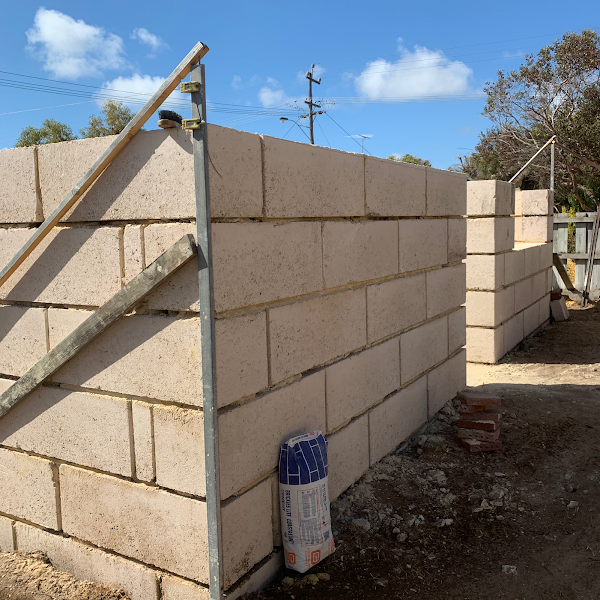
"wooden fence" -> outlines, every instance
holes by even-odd
[[[594,221],[596,216],[596,212],[582,212],[573,217],[563,213],[554,214],[553,233],[553,252],[559,255],[561,261],[567,268],[567,259],[572,259],[575,263],[575,277],[573,283],[576,289],[580,291],[584,288],[585,271],[593,230]],[[596,246],[590,291],[590,295],[598,296],[600,289],[600,239]],[[565,288],[564,284],[554,268],[554,288]],[[569,234],[569,224],[575,224],[575,233]]]

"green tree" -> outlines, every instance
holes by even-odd
[[[71,128],[67,125],[53,119],[46,119],[40,128],[29,126],[23,129],[14,147],[24,147],[72,140],[77,139],[73,134]]]
[[[80,130],[81,136],[85,138],[93,138],[119,134],[131,120],[135,115],[132,111],[121,102],[116,102],[112,100],[107,100],[101,107],[103,116],[94,115],[90,116],[88,126]]]
[[[414,156],[410,154],[404,154],[403,156],[399,157],[395,155],[388,156],[387,158],[396,161],[403,162],[430,167],[431,165],[430,161],[421,159],[421,158]]]
[[[497,82],[486,84],[487,102],[483,113],[493,121],[493,127],[481,135],[474,154],[460,158],[463,169],[472,179],[489,178],[510,179],[552,136],[556,136],[555,199],[566,207],[576,205],[586,211],[600,200],[600,37],[592,30],[584,30],[581,34],[567,33],[560,39],[541,49],[537,55],[528,55],[520,68],[509,73],[499,71]],[[550,147],[547,147],[515,182],[524,189],[548,188],[550,176]]]

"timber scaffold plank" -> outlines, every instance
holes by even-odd
[[[165,279],[175,272],[197,254],[197,248],[193,236],[189,233],[174,244],[155,261],[135,277],[109,300],[47,354],[0,396],[0,418],[10,411],[15,405],[38,387],[94,339],[132,309],[147,295],[163,283]]]

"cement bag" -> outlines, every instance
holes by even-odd
[[[328,484],[327,440],[319,430],[289,439],[281,448],[279,469],[280,485],[280,508],[286,567],[303,573],[335,551],[335,544],[332,536]]]

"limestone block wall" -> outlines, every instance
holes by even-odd
[[[552,220],[553,194],[546,190],[515,192],[513,184],[500,181],[475,181],[467,183],[467,292],[466,296],[467,344],[467,358],[469,362],[494,363],[550,318],[550,293],[552,285]]]
[[[335,499],[367,469],[418,429],[465,385],[465,336],[466,178],[462,175],[280,140],[213,126],[209,130],[221,483],[224,575],[226,589],[270,559],[281,544],[277,498],[277,461],[279,444],[293,435],[318,428],[329,435],[330,495]],[[98,338],[0,421],[0,549],[44,550],[58,567],[84,578],[122,585],[135,600],[207,598],[207,552],[202,397],[196,264],[190,263],[168,280],[139,307]],[[119,289],[184,234],[196,232],[191,140],[182,130],[139,132],[48,238],[0,290],[0,392],[5,389]],[[110,137],[0,152],[0,262],[6,263],[111,142]]]

